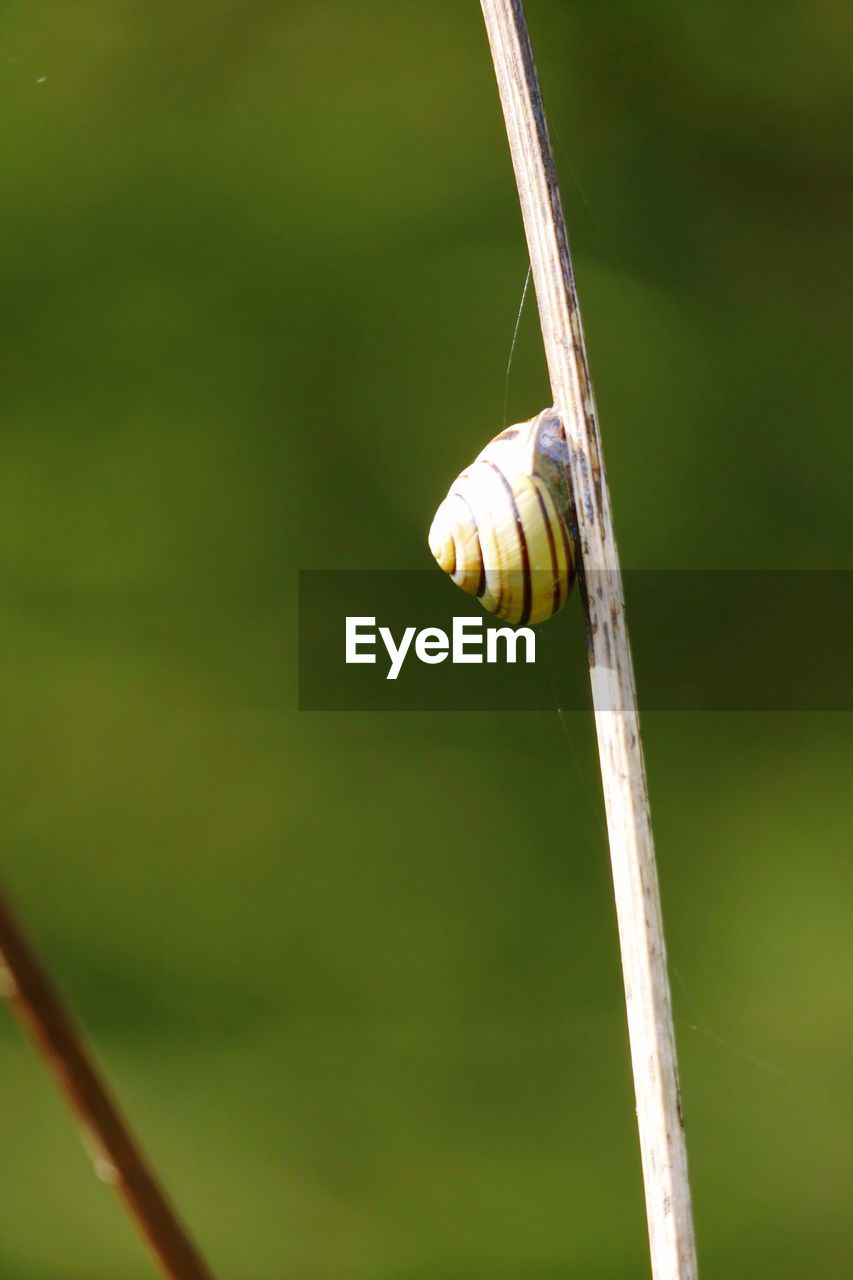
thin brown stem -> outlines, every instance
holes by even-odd
[[[174,1280],[212,1280],[212,1275],[180,1221],[98,1073],[82,1037],[10,909],[0,893],[0,994],[7,996],[36,1049],[81,1125],[86,1146],[91,1150],[97,1175],[116,1189],[164,1274]]]
[[[500,94],[526,234],[554,402],[566,428],[580,552],[581,585],[587,625],[588,652],[617,911],[654,1280],[695,1280],[697,1267],[662,918],[632,660],[628,638],[622,584],[597,419],[564,216],[522,0],[481,0]]]

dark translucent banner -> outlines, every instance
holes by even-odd
[[[591,701],[582,612],[578,590],[556,616],[531,628],[512,628],[487,612],[438,571],[323,571],[301,571],[299,581],[299,697],[302,710],[507,710],[590,709]],[[853,571],[627,571],[623,577],[641,710],[853,711]]]

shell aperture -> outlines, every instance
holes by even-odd
[[[570,502],[566,478],[567,444],[561,421],[554,409],[547,409],[528,422],[513,425],[498,434],[457,478],[435,515],[429,534],[429,546],[440,567],[466,592],[476,596],[484,607],[506,621],[521,625],[540,622],[554,614],[569,596],[576,568],[570,526]]]

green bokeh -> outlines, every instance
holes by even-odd
[[[0,272],[0,622],[3,875],[48,962],[89,1030],[125,1107],[221,1280],[624,1280],[647,1273],[644,1222],[616,938],[591,726],[586,716],[300,715],[296,708],[296,575],[299,567],[425,567],[425,529],[449,479],[502,423],[507,356],[527,262],[479,8],[473,1],[350,3],[9,0],[0,13]],[[839,4],[528,3],[563,182],[623,557],[631,567],[850,567],[850,364],[844,365],[850,86],[846,6]],[[845,716],[654,715],[645,718],[703,1277],[838,1280],[853,1253],[851,731]],[[94,1180],[68,1117],[14,1025],[0,1020],[0,1272],[5,1280],[144,1280],[151,1267],[108,1190]],[[549,399],[533,305],[527,305],[507,387],[510,417],[531,415]]]

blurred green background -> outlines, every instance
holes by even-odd
[[[0,12],[0,272],[0,626],[3,880],[81,1018],[151,1156],[222,1280],[555,1280],[644,1276],[647,1250],[616,937],[591,725],[583,716],[417,715],[308,715],[296,711],[296,577],[299,567],[426,567],[428,522],[450,479],[502,423],[506,365],[527,259],[478,4],[123,0],[7,1]],[[623,561],[632,567],[851,567],[850,365],[843,366],[851,85],[846,6],[837,1],[684,5],[529,1],[528,15],[552,123],[582,299]],[[853,1252],[851,725],[842,715],[648,715],[645,720],[703,1277],[836,1280]],[[6,1280],[144,1280],[152,1268],[110,1191],[94,1179],[68,1116],[9,1016],[0,1019],[0,1272]],[[509,419],[531,415],[549,400],[534,308],[528,299],[508,385]]]

